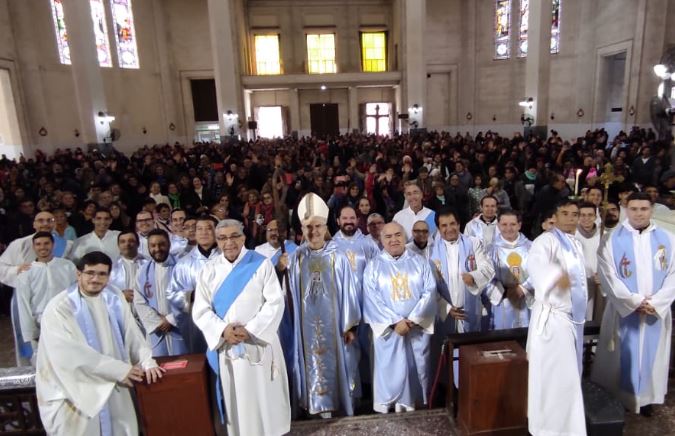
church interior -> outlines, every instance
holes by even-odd
[[[473,137],[490,131],[507,139],[522,135],[554,136],[570,142],[603,128],[608,142],[632,129],[644,129],[669,139],[671,146],[661,156],[672,155],[672,107],[675,101],[675,0],[0,0],[0,169],[5,159],[27,160],[68,149],[97,150],[106,155],[112,149],[129,156],[145,147],[246,142],[265,148],[268,143],[307,137],[426,135],[430,131]],[[453,412],[441,400],[435,409],[388,415],[368,414],[324,420],[294,420],[290,434],[314,435],[367,434],[463,434]],[[675,435],[674,366],[671,362],[669,395],[651,418],[626,412],[623,435]],[[14,367],[14,345],[9,315],[0,315],[0,367]],[[14,434],[3,402],[3,386],[0,382],[0,434]],[[660,218],[671,231],[675,228],[673,211]]]

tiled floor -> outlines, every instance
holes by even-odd
[[[455,425],[447,416],[444,410],[433,410],[431,411],[419,411],[406,414],[374,415],[337,419],[325,421],[320,420],[297,422],[293,424],[291,434],[304,436],[343,435],[353,436],[362,435],[457,435]],[[675,378],[671,376],[669,387],[669,394],[665,405],[655,407],[654,417],[646,418],[627,412],[624,435],[657,436],[666,436],[675,435]],[[15,362],[10,320],[8,317],[0,316],[0,367],[13,366]]]

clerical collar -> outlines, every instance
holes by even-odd
[[[495,221],[497,217],[495,215],[492,220],[488,221],[487,222],[483,214],[480,214],[479,217],[480,220],[482,221],[486,224],[491,224]]]
[[[442,240],[448,245],[457,245],[460,239],[459,236],[457,239],[453,241],[449,241],[444,239]]]
[[[197,247],[199,251],[204,257],[209,258],[216,246],[216,244],[213,244],[212,246],[205,250],[199,245],[197,245]]]
[[[428,245],[428,241],[423,245],[425,246],[421,246],[416,242],[418,241],[413,240],[414,245],[418,248],[422,250],[424,250]]]
[[[595,235],[597,231],[597,225],[594,224],[594,225],[591,231],[587,231],[580,226],[578,226],[578,231],[584,238],[589,239],[595,236]]]

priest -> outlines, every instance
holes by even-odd
[[[75,262],[85,254],[94,251],[101,251],[108,255],[114,262],[119,256],[119,251],[117,243],[117,237],[120,232],[115,230],[109,230],[112,223],[112,215],[108,209],[98,208],[92,220],[94,227],[93,231],[80,237],[74,242],[71,257]]]
[[[209,215],[203,215],[196,219],[196,246],[185,256],[178,261],[172,272],[170,281],[167,291],[167,297],[179,328],[186,341],[186,345],[190,353],[204,353],[207,347],[201,332],[193,323],[191,313],[198,274],[209,259],[216,258],[219,254],[217,248],[215,236],[216,219]]]
[[[298,215],[301,219],[303,235],[307,241],[297,249],[289,259],[289,281],[293,299],[294,314],[295,350],[292,367],[294,396],[300,406],[310,414],[328,418],[334,413],[353,415],[356,389],[360,385],[357,354],[354,342],[356,338],[356,329],[361,319],[361,311],[350,265],[348,259],[338,252],[334,243],[326,242],[328,207],[318,195],[311,193],[303,197],[298,207]]]
[[[218,245],[222,254],[210,259],[198,274],[193,312],[193,320],[203,333],[209,348],[207,355],[209,363],[217,377],[216,389],[219,409],[226,422],[228,435],[281,435],[290,431],[290,408],[287,376],[284,359],[277,331],[284,309],[284,296],[271,262],[262,255],[244,248],[245,238],[243,224],[237,220],[227,219],[219,222],[215,232]]]
[[[579,218],[579,208],[573,200],[563,199],[556,206],[554,227],[540,235],[532,244],[525,267],[534,290],[535,300],[532,310],[532,321],[528,328],[527,351],[529,364],[528,379],[528,423],[530,433],[534,435],[548,434],[586,436],[586,427],[581,386],[583,339],[583,327],[585,319],[587,298],[586,277],[582,247],[574,236]]]
[[[604,241],[599,253],[599,275],[608,300],[604,313],[592,378],[617,396],[628,410],[648,416],[652,415],[652,404],[663,404],[667,390],[672,327],[671,306],[675,298],[675,241],[673,235],[652,223],[653,204],[650,195],[642,193],[631,193],[627,200],[626,209],[627,219]]]
[[[464,232],[467,236],[471,236],[480,240],[485,247],[491,245],[495,237],[499,232],[497,221],[498,203],[496,197],[490,195],[486,195],[480,199],[480,207],[481,213],[466,224]]]
[[[188,353],[186,343],[178,327],[178,321],[167,297],[167,291],[176,262],[175,257],[170,254],[170,241],[168,233],[161,229],[152,229],[147,236],[147,241],[150,259],[139,271],[136,279],[134,297],[134,306],[149,338],[153,349],[153,356],[170,356]]]
[[[400,224],[392,222],[384,226],[381,237],[385,249],[366,266],[364,276],[364,320],[372,328],[374,348],[374,411],[388,413],[391,407],[397,412],[414,410],[416,406],[425,405],[428,395],[430,370],[429,366],[430,348],[430,338],[433,333],[436,310],[436,290],[432,270],[427,260],[407,249],[405,231]]]
[[[30,348],[29,352],[31,356],[35,356],[40,335],[40,326],[43,311],[50,300],[60,292],[76,281],[76,269],[71,261],[53,256],[54,236],[48,232],[36,232],[33,237],[33,248],[36,255],[36,259],[28,270],[18,276],[15,290],[18,305],[21,336],[25,342],[29,344]]]
[[[129,309],[121,294],[106,286],[112,263],[109,257],[101,252],[90,252],[81,258],[77,268],[77,282],[53,298],[47,305],[42,317],[40,342],[37,353],[36,378],[36,393],[41,420],[48,435],[113,435],[134,436],[140,434],[131,394],[132,383],[145,380],[149,383],[156,382],[163,373],[152,358],[151,350],[137,327]]]
[[[521,233],[522,219],[520,213],[515,211],[504,211],[497,218],[499,231],[495,236],[493,243],[488,250],[495,269],[495,277],[487,288],[486,293],[490,301],[492,309],[492,328],[496,330],[523,327],[528,327],[530,318],[530,308],[534,301],[534,293],[526,271],[524,267],[528,257],[532,242]]]

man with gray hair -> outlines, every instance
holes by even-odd
[[[380,234],[385,223],[384,217],[378,213],[372,213],[368,216],[367,221],[368,236],[377,246],[381,251],[383,247],[380,239]]]
[[[216,241],[221,253],[207,261],[197,275],[195,298],[192,314],[195,323],[203,333],[208,345],[207,357],[210,365],[217,377],[216,390],[221,419],[226,418],[228,435],[281,435],[290,431],[290,409],[288,381],[280,340],[277,333],[284,310],[284,296],[271,261],[262,255],[244,247],[245,239],[243,224],[236,220],[226,219],[219,222],[215,229]]]

